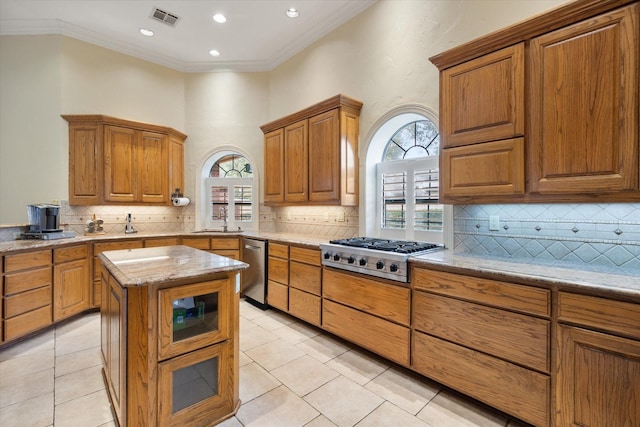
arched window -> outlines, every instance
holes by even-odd
[[[205,196],[208,201],[202,228],[209,229],[217,229],[226,225],[229,230],[256,228],[257,218],[254,196],[254,181],[253,170],[248,159],[239,153],[226,151],[218,154],[212,164],[205,179]]]
[[[437,126],[430,120],[425,117],[402,124],[386,142],[379,162],[376,166],[377,188],[376,202],[377,206],[376,215],[380,237],[426,241],[443,243],[444,207],[438,203],[439,193],[439,157],[440,141]]]

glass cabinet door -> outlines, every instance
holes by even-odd
[[[160,323],[159,355],[161,360],[181,354],[219,342],[228,338],[229,334],[229,313],[230,295],[232,283],[227,279],[222,279],[162,290],[159,299],[160,306],[159,325]]]
[[[208,424],[231,412],[232,408],[230,374],[229,376],[230,342],[218,344],[159,363],[158,401],[160,405],[158,422],[160,426],[169,426],[202,425],[205,419]]]

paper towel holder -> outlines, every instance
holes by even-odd
[[[171,194],[171,199],[172,205],[177,206],[185,206],[185,204],[181,203],[181,199],[185,199],[183,194],[180,190],[180,188],[176,188],[174,192],[174,193]]]

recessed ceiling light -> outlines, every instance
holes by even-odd
[[[209,54],[214,57],[216,57],[220,56],[220,52],[217,50],[213,49],[209,51]]]
[[[213,16],[213,20],[218,23],[225,23],[227,20],[225,16],[222,14],[218,13]]]
[[[150,37],[154,35],[154,33],[153,31],[146,28],[140,28],[140,33],[145,36]]]
[[[297,9],[293,8],[289,8],[286,12],[286,15],[291,18],[296,18],[299,16],[299,12]]]

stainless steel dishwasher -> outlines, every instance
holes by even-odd
[[[262,240],[244,238],[244,246],[243,250],[242,261],[250,265],[242,273],[242,286],[241,293],[247,300],[260,308],[267,309],[267,276],[266,272],[267,248],[267,242]]]

